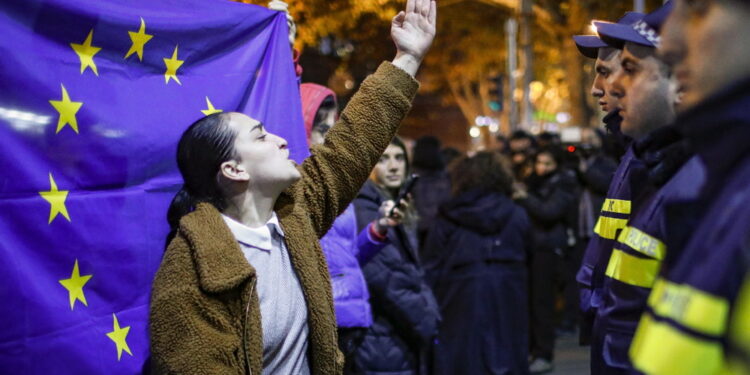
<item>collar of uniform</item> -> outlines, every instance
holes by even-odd
[[[725,175],[738,160],[748,153],[747,141],[750,137],[750,114],[747,110],[750,105],[750,76],[729,86],[692,108],[679,115],[676,123],[678,128],[686,137],[689,141],[691,146],[705,163],[708,169],[707,186],[713,183],[723,183]]]
[[[271,251],[273,247],[271,230],[275,230],[279,235],[283,237],[284,233],[280,226],[278,218],[274,211],[271,217],[263,226],[253,228],[245,225],[227,216],[222,214],[223,219],[238,242],[248,246],[254,247],[266,251]]]

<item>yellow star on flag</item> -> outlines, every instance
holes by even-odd
[[[206,101],[208,108],[200,111],[206,116],[216,113],[224,112],[222,111],[224,110],[214,108],[213,104],[211,102],[207,96],[206,97]]]
[[[125,60],[135,52],[141,62],[143,59],[143,52],[145,44],[154,36],[145,33],[145,22],[143,18],[140,18],[141,22],[140,29],[136,32],[128,31],[132,44],[130,48],[125,57]]]
[[[81,276],[79,272],[78,260],[76,258],[70,278],[59,280],[59,283],[68,290],[70,306],[72,311],[74,309],[75,301],[77,300],[82,302],[87,307],[87,303],[83,289],[86,283],[91,279],[93,275],[85,275]]]
[[[181,85],[180,81],[176,74],[177,74],[177,70],[184,62],[184,60],[177,60],[178,49],[177,45],[174,50],[173,54],[171,58],[165,58],[163,59],[167,69],[164,75],[165,77],[165,84],[168,84],[170,78],[174,79],[177,83]]]
[[[59,117],[57,125],[56,134],[60,132],[64,127],[65,125],[69,125],[77,134],[78,132],[76,114],[84,103],[71,101],[71,100],[65,87],[61,83],[62,92],[62,96],[61,100],[49,100],[50,104],[59,112]]]
[[[118,320],[115,314],[113,312],[113,331],[106,334],[116,345],[118,353],[118,361],[120,361],[123,350],[132,356],[132,353],[127,343],[126,339],[130,329],[130,326],[128,326],[121,328],[119,324]]]
[[[62,214],[70,223],[71,220],[65,205],[65,201],[69,192],[69,191],[59,191],[56,182],[55,182],[51,173],[49,173],[50,187],[50,191],[42,191],[38,193],[50,204],[50,211],[48,225],[56,218],[58,214]]]
[[[89,33],[82,45],[80,44],[70,43],[70,45],[79,57],[81,66],[80,71],[82,75],[86,68],[91,68],[95,75],[99,76],[98,75],[97,67],[93,59],[93,58],[101,49],[100,47],[96,47],[91,45],[93,36],[93,28]]]

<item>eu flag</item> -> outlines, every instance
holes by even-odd
[[[268,130],[287,138],[294,160],[301,161],[307,154],[297,83],[288,42],[285,14],[261,7],[219,0],[3,0],[0,9],[0,374],[140,374],[148,358],[148,305],[151,280],[161,260],[167,230],[166,211],[171,198],[182,183],[175,163],[176,143],[188,124],[213,111],[240,111],[263,122]]]

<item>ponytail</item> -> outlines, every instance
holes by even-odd
[[[167,245],[173,239],[179,226],[180,219],[185,215],[193,211],[197,203],[193,197],[186,189],[184,186],[176,193],[171,202],[167,214],[167,220],[170,227],[170,231],[167,237]]]

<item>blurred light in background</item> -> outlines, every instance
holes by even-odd
[[[588,28],[590,33],[594,35],[596,35],[598,32],[597,28],[594,24],[594,21],[593,21],[589,24]]]
[[[571,116],[569,113],[565,112],[560,112],[556,114],[556,119],[558,123],[564,124],[570,121],[571,120]]]
[[[481,133],[479,128],[475,126],[473,126],[472,128],[471,126],[469,133],[472,138],[477,138],[479,137]]]

